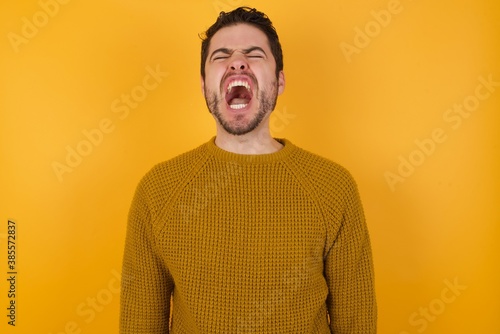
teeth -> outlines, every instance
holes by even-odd
[[[231,110],[232,109],[237,109],[235,110],[242,109],[248,105],[249,104],[238,104],[234,105],[230,105]]]
[[[240,86],[244,87],[248,90],[250,90],[250,85],[245,81],[244,81],[237,80],[232,82],[228,85],[227,92],[230,93],[233,87]]]

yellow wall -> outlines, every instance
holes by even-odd
[[[153,165],[203,143],[214,134],[213,121],[206,110],[199,86],[199,32],[209,27],[219,10],[246,4],[267,12],[279,30],[285,54],[286,91],[279,101],[272,124],[274,134],[345,165],[358,181],[370,229],[375,259],[379,310],[379,334],[500,333],[499,205],[500,3],[495,0],[459,1],[399,0],[341,1],[271,1],[211,0],[207,1],[25,0],[0,4],[0,191],[0,276],[8,278],[7,257],[8,218],[16,222],[16,327],[7,325],[9,283],[3,278],[0,284],[1,333],[116,333],[119,307],[118,288],[127,212],[137,181]]]

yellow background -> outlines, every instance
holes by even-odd
[[[500,82],[500,3],[495,0],[459,1],[402,0],[338,1],[249,1],[231,0],[203,1],[59,0],[25,0],[0,4],[0,241],[1,277],[7,276],[6,220],[15,219],[18,229],[17,327],[7,326],[7,279],[0,279],[1,333],[117,333],[119,307],[118,284],[128,208],[138,180],[153,165],[202,144],[215,134],[213,120],[208,113],[199,88],[199,34],[213,22],[218,12],[242,5],[254,6],[268,14],[276,25],[283,45],[287,87],[276,108],[272,126],[274,136],[290,138],[297,145],[341,163],[350,170],[358,182],[372,238],[379,310],[379,334],[449,333],[500,333],[499,158],[500,86],[479,88],[482,98],[467,118],[448,112],[455,104],[472,103],[481,79]],[[57,175],[53,164],[66,165],[68,147],[75,149],[79,146],[87,155]],[[141,87],[150,70],[162,71],[160,82],[151,91]],[[133,93],[141,99],[126,116],[122,97]],[[88,147],[84,131],[90,133],[104,123],[107,133],[94,137],[95,145]],[[419,166],[405,171],[401,159],[411,160]],[[387,175],[399,174],[398,168],[407,176],[388,182]],[[347,45],[358,50],[350,55],[341,50]],[[436,128],[440,134],[430,141]]]

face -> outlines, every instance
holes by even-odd
[[[220,29],[213,37],[210,43],[207,60],[205,64],[205,81],[202,77],[202,88],[208,108],[220,127],[225,131],[234,135],[243,135],[267,124],[268,117],[275,107],[277,98],[284,90],[284,76],[281,71],[276,78],[276,63],[269,46],[267,36],[256,27],[246,24],[238,24]]]

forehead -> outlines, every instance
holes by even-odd
[[[209,53],[218,48],[239,49],[245,49],[252,46],[258,46],[265,50],[270,52],[269,42],[266,34],[256,27],[249,24],[241,23],[239,24],[233,25],[222,28],[214,34],[210,42]]]

